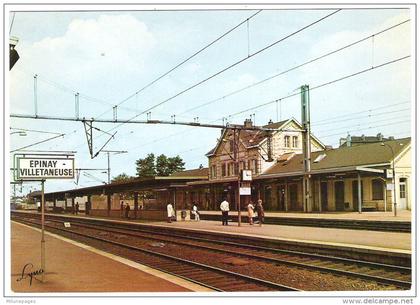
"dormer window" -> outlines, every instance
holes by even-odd
[[[290,147],[290,136],[285,136],[284,139],[284,146],[286,147]]]
[[[312,162],[317,163],[318,163],[326,157],[326,154],[324,153],[319,155],[318,155],[314,161]]]

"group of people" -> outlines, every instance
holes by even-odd
[[[259,226],[260,225],[261,227],[264,221],[264,211],[261,199],[258,199],[256,206],[251,202],[248,204],[247,208],[249,223],[251,225],[255,224],[254,223],[255,211],[256,209]],[[222,203],[220,205],[220,209],[222,213],[222,225],[228,225],[228,221],[229,205],[228,201],[225,198]]]
[[[131,209],[129,204],[128,203],[124,204],[124,201],[121,201],[120,207],[121,217],[123,217],[127,219],[131,218],[130,217],[130,211]]]
[[[173,218],[175,217],[175,211],[171,203],[168,203],[167,206],[167,219],[168,223],[171,223]],[[196,204],[193,204],[191,212],[194,216],[194,220],[197,221],[201,220],[200,219],[200,213],[198,212],[198,208]]]
[[[257,221],[260,226],[262,226],[264,219],[264,211],[261,199],[258,199],[256,206],[251,202],[248,204],[247,209],[249,222],[250,226],[254,224],[255,212],[256,210],[257,216]],[[222,213],[222,225],[228,225],[229,203],[225,198],[220,205],[220,209]],[[175,217],[175,211],[173,206],[170,202],[167,205],[167,222],[170,224]],[[200,221],[200,214],[197,205],[193,203],[191,211],[192,215],[194,215],[194,221]],[[123,207],[120,208],[123,210]],[[129,205],[128,210],[129,212]]]

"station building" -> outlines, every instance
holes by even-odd
[[[311,134],[311,169],[310,176],[311,190],[309,206],[304,206],[303,181],[302,126],[294,118],[275,123],[270,122],[263,127],[274,129],[270,132],[271,144],[269,148],[267,131],[251,130],[240,130],[239,135],[238,151],[239,170],[247,169],[252,171],[251,196],[241,196],[241,204],[242,208],[261,197],[266,211],[295,212],[358,211],[360,198],[362,211],[391,211],[393,207],[394,189],[398,209],[411,209],[411,138],[396,139],[383,137],[378,135],[375,141],[371,138],[367,141],[358,140],[354,137],[349,137],[337,148],[333,149],[324,145],[318,138]],[[191,209],[193,202],[202,210],[219,210],[220,202],[225,198],[230,202],[232,211],[237,207],[235,195],[238,189],[238,173],[233,160],[234,143],[232,130],[224,129],[214,148],[207,153],[209,167],[178,172],[166,177],[151,177],[134,179],[130,181],[50,193],[46,193],[47,207],[51,209],[72,210],[76,202],[84,212],[92,215],[117,217],[121,215],[120,207],[121,201],[131,206],[130,216],[134,218],[155,219],[164,219],[167,202],[171,202],[178,212]],[[392,169],[395,169],[395,188],[392,184]],[[244,125],[252,126],[252,120],[245,120]],[[267,156],[271,147],[272,160]]]

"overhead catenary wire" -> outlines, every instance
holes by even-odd
[[[210,80],[219,75],[240,64],[248,60],[261,53],[293,36],[318,23],[328,18],[342,10],[340,9],[334,11],[299,29],[277,40],[270,44],[239,60],[206,78],[194,84],[172,96],[154,105],[147,108],[141,112],[135,115],[126,121],[110,129],[109,131],[116,129],[141,115],[146,113],[164,104],[185,93]]]
[[[349,74],[340,78],[320,84],[310,88],[311,91],[324,87],[343,80],[357,76],[364,73],[372,71],[376,69],[381,68],[400,61],[410,58],[411,55],[405,55],[407,56],[400,57],[396,59],[388,61],[378,65],[367,68],[351,74]],[[297,93],[290,94],[277,99],[254,106],[241,111],[229,114],[229,116],[233,117],[262,107],[275,103],[278,101],[287,99],[302,94],[299,92],[295,92]],[[215,120],[216,122],[222,118]]]
[[[116,106],[119,106],[128,100],[137,95],[163,78],[199,54],[225,37],[245,23],[254,17],[263,10],[259,10],[243,21],[231,28],[227,31],[191,55],[173,67],[169,70],[150,82],[134,93],[130,95],[117,104]],[[109,110],[99,115],[99,117],[106,113],[110,111]]]
[[[326,53],[322,55],[309,60],[303,63],[268,77],[262,80],[243,87],[239,89],[233,91],[223,96],[193,107],[186,110],[177,115],[181,115],[211,104],[215,102],[219,101],[243,91],[259,85],[285,74],[307,65],[315,62],[356,45],[370,39],[371,37],[380,35],[388,31],[396,28],[410,21],[410,18],[399,23],[382,30],[341,47],[332,51]]]
[[[355,45],[360,43],[371,38],[372,37],[380,35],[390,30],[405,24],[411,20],[408,19],[386,28],[382,30],[370,35],[353,42],[342,47],[317,57],[306,62],[291,68],[285,71],[278,73],[263,80],[244,87],[234,91],[224,96],[189,109],[179,114],[177,114],[178,116],[199,108],[205,106],[222,99],[247,89],[263,83],[269,80],[291,71],[299,68],[303,66],[314,62],[331,55]],[[189,132],[189,130],[185,130],[187,131],[177,132],[172,134],[164,137],[161,139],[166,139],[171,137]],[[145,144],[157,143],[160,140],[158,139]],[[278,103],[281,99],[275,102]]]
[[[209,145],[207,145],[203,146],[195,147],[190,149],[177,152],[174,154],[180,154],[197,150],[206,148],[207,150],[209,149]],[[360,123],[357,124],[356,125],[354,124],[349,126],[341,127],[338,130],[343,130],[347,131],[350,128],[358,127],[362,124]],[[390,119],[387,119],[383,120],[377,120],[373,122],[369,122],[369,124],[373,124],[389,120]],[[376,115],[372,114],[368,117],[373,117],[378,116],[384,114],[382,113]],[[392,119],[408,118],[406,117],[408,116],[400,116],[398,117]],[[246,140],[250,137],[245,137],[245,141]],[[322,135],[318,136],[317,134],[317,137],[323,137]],[[387,112],[387,114],[390,113],[394,113],[392,112]],[[336,127],[335,129],[336,131],[338,129]],[[321,130],[320,132],[324,131],[325,130]],[[380,108],[384,108],[382,107],[377,107]],[[408,109],[403,109],[406,110],[410,110]],[[394,111],[397,112],[399,111]],[[298,132],[300,131],[295,131]]]
[[[374,70],[380,68],[384,67],[397,62],[401,61],[410,57],[409,55],[392,60],[388,61],[384,63],[355,72],[339,78],[334,80],[323,83],[314,87],[310,88],[311,91],[342,81]],[[241,111],[227,115],[232,117],[263,107],[275,103],[280,100],[284,100],[301,94],[302,93],[298,92],[267,102]],[[224,118],[222,118],[211,121],[210,123],[215,123],[213,122],[219,121]],[[128,148],[131,149],[133,148]]]

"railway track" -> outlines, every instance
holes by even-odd
[[[147,240],[197,249],[210,252],[216,252],[224,255],[277,265],[281,264],[293,267],[320,272],[324,274],[332,274],[357,279],[361,279],[385,285],[389,285],[393,286],[397,289],[409,289],[411,285],[411,268],[407,267],[375,263],[363,261],[302,252],[278,249],[218,240],[214,240],[206,238],[192,237],[187,237],[177,234],[172,234],[165,232],[157,232],[154,230],[139,228],[119,228],[115,225],[107,224],[88,224],[84,221],[71,220],[73,226],[78,226],[85,229],[104,231],[121,236],[127,236],[138,239]],[[49,222],[54,222],[62,225],[62,221],[49,219]]]
[[[49,231],[58,232],[63,235],[82,242],[92,244],[88,241],[95,241],[97,246],[112,253],[116,252],[120,255],[138,262],[142,264],[169,274],[180,277],[219,292],[246,291],[299,291],[299,289],[253,277],[215,267],[170,255],[164,254],[157,251],[153,251],[134,246],[126,243],[118,242],[113,240],[58,227],[47,224],[45,226]],[[17,221],[32,226],[40,227],[40,223],[25,219],[14,219]],[[119,249],[124,251],[114,251]]]

